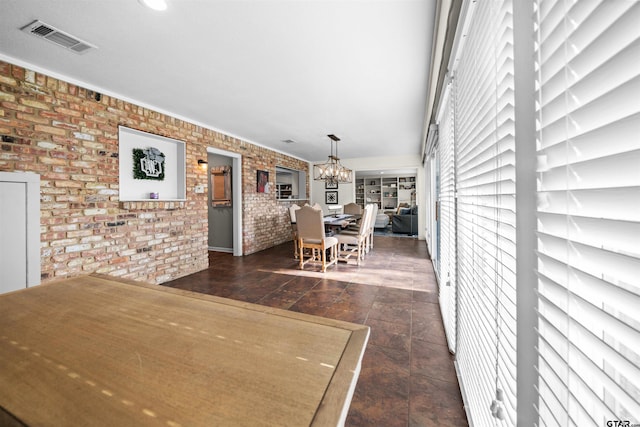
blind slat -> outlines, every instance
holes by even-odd
[[[564,166],[548,169],[540,175],[544,182],[544,191],[560,190],[595,189],[617,187],[621,182],[630,187],[640,187],[640,148],[639,150],[607,156],[603,156],[581,162],[571,163],[567,162]]]
[[[640,247],[637,236],[640,236],[640,223],[610,220],[602,218],[593,218],[573,216],[568,223],[564,215],[550,213],[538,212],[539,229],[542,233],[612,252],[617,252],[627,255],[636,257],[640,256]]]
[[[538,194],[539,211],[543,212],[563,214],[632,222],[640,222],[640,187],[622,187],[601,189],[561,191],[545,191],[541,189]],[[542,179],[538,180],[542,185]]]
[[[540,170],[544,171],[561,165],[568,164],[634,151],[640,149],[640,140],[636,137],[640,132],[640,114],[636,113],[623,119],[608,124],[602,127],[572,138],[571,143],[568,147],[566,140],[555,144],[542,147],[538,152]],[[607,136],[615,134],[616,138],[612,139]],[[606,144],[602,143],[603,139],[607,140]]]

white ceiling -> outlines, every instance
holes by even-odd
[[[162,13],[148,9],[135,0],[0,0],[0,58],[63,78],[93,90],[118,97],[311,161],[325,160],[330,148],[329,134],[340,136],[339,155],[344,158],[413,154],[420,154],[424,130],[428,78],[436,0],[168,0],[168,9]],[[36,18],[94,45],[99,49],[79,55],[18,30]]]

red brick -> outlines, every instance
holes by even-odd
[[[67,131],[63,129],[56,128],[51,126],[37,125],[34,127],[35,131],[45,133],[61,136],[63,136],[67,135]]]
[[[211,146],[243,154],[243,175],[242,179],[244,216],[244,254],[253,253],[290,239],[289,223],[281,218],[286,216],[287,203],[276,202],[274,195],[258,195],[255,191],[255,169],[268,169],[275,181],[275,165],[306,170],[306,163],[226,135],[117,99],[105,96],[100,104],[87,98],[87,91],[74,85],[22,69],[0,61],[0,76],[17,82],[3,87],[9,98],[19,100],[2,102],[4,117],[0,122],[0,128],[6,128],[8,134],[32,140],[26,145],[7,144],[20,148],[20,154],[14,151],[0,152],[0,170],[40,170],[42,175],[41,190],[43,197],[41,213],[43,258],[41,275],[45,282],[56,277],[99,272],[154,282],[169,280],[206,268],[208,262],[207,249],[207,195],[193,194],[193,186],[207,180],[207,172],[196,166],[197,158],[207,158],[206,148]],[[119,169],[118,154],[118,125],[124,125],[187,142],[187,202],[118,202]]]

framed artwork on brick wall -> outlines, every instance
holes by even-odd
[[[118,136],[119,162],[119,199],[122,203],[126,201],[169,200],[186,200],[186,153],[185,142],[125,127],[119,126]]]
[[[269,172],[267,171],[261,170],[257,170],[257,192],[260,193],[269,193],[270,191],[269,176]]]

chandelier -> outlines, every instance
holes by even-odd
[[[331,152],[326,163],[314,164],[314,180],[326,181],[330,185],[336,185],[340,183],[352,183],[352,170],[345,167],[340,164],[340,160],[337,154],[337,142],[341,140],[336,136],[332,134],[327,135],[331,140]],[[335,145],[335,155],[334,152],[334,143]]]

